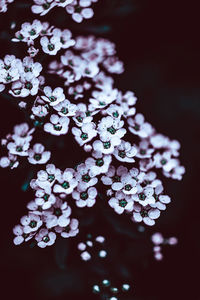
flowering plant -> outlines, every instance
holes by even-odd
[[[136,111],[137,98],[132,91],[122,92],[115,85],[114,79],[117,74],[121,74],[124,70],[123,64],[116,55],[115,45],[106,39],[93,36],[74,36],[69,28],[61,29],[35,18],[32,22],[24,22],[12,38],[12,42],[24,44],[27,52],[23,60],[10,53],[0,60],[0,92],[10,96],[26,114],[28,121],[14,126],[13,132],[0,141],[6,153],[0,159],[0,167],[15,169],[25,160],[32,165],[43,165],[41,169],[37,169],[29,184],[33,194],[33,200],[29,201],[27,205],[28,212],[13,229],[15,246],[31,240],[41,248],[53,245],[58,235],[64,238],[70,238],[78,235],[81,225],[76,214],[78,210],[92,207],[104,198],[112,209],[119,215],[127,214],[134,223],[141,223],[152,227],[171,201],[171,197],[166,193],[160,175],[177,180],[181,180],[185,170],[178,160],[180,144],[177,140],[172,140],[160,133],[147,121],[142,113]],[[34,5],[30,8],[34,14],[38,14],[40,18],[56,7],[65,8],[67,13],[71,14],[74,21],[79,23],[93,16],[93,10],[90,6],[98,0],[72,0],[58,1],[34,0]],[[77,143],[82,152],[81,156],[74,166],[65,165],[60,169],[56,164],[54,145],[63,136],[65,150],[67,155],[70,142],[74,148],[73,139]],[[6,12],[9,1],[1,1],[1,12]],[[84,260],[90,260],[89,252],[81,255]],[[51,146],[45,145],[45,140],[53,138]],[[62,85],[58,87],[55,83],[58,77]],[[84,251],[87,247],[82,245],[78,249]],[[39,138],[42,134],[45,138],[41,142]],[[31,144],[34,139],[38,139],[35,144]]]

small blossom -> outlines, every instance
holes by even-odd
[[[53,232],[47,230],[49,229],[43,228],[37,233],[39,234],[36,234],[35,239],[37,241],[37,245],[41,248],[46,248],[44,247],[49,246],[53,245],[56,239],[56,234]]]
[[[45,151],[45,149],[43,145],[38,143],[33,146],[33,149],[29,149],[28,152],[28,161],[32,164],[44,164],[50,159],[51,153],[50,151]]]

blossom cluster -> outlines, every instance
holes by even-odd
[[[161,172],[167,177],[174,179],[181,180],[185,170],[178,159],[180,147],[180,143],[161,134],[145,119],[144,115],[136,111],[135,105],[138,100],[132,91],[123,92],[116,88],[114,84],[113,74],[119,74],[123,72],[123,64],[116,55],[115,45],[106,39],[89,36],[85,37],[79,36],[73,39],[71,32],[67,29],[61,30],[52,26],[48,23],[34,19],[33,23],[23,23],[20,30],[15,35],[14,42],[25,42],[29,47],[27,56],[21,60],[12,55],[7,55],[0,62],[0,92],[7,88],[12,97],[24,100],[19,102],[19,106],[25,110],[36,128],[38,123],[41,129],[54,136],[66,135],[71,132],[75,140],[84,150],[88,157],[75,168],[65,168],[64,172],[51,163],[37,173],[37,178],[32,180],[30,185],[35,194],[34,200],[28,204],[28,214],[21,219],[21,224],[14,228],[15,240],[15,245],[34,237],[40,247],[53,244],[57,233],[66,238],[78,234],[78,219],[70,218],[72,204],[79,208],[90,207],[95,205],[100,190],[105,191],[109,206],[118,214],[127,213],[133,222],[143,222],[151,227],[172,200],[164,191],[164,186],[159,176]],[[50,153],[40,144],[36,144],[30,149],[31,132],[26,125],[21,124],[23,128],[15,127],[13,135],[9,135],[2,143],[8,148],[8,157],[0,159],[2,168],[8,166],[12,168],[18,164],[17,156],[27,156],[30,163],[46,163],[50,157]],[[61,55],[54,60],[49,62],[48,69],[42,67],[41,62],[35,62],[32,57],[41,54],[36,44],[38,40],[38,47],[43,49],[44,57],[55,55],[60,49]],[[52,8],[54,3],[73,6],[78,1],[35,1],[39,13],[43,14],[43,3],[48,3],[48,9]],[[52,86],[47,82],[50,76],[63,82],[61,86]],[[81,5],[91,4],[91,1],[80,1]]]
[[[51,156],[51,151],[46,151],[44,146],[40,143],[35,143],[31,148],[31,143],[35,129],[35,128],[29,129],[28,123],[24,123],[15,126],[13,134],[8,134],[5,139],[1,139],[1,145],[7,148],[8,155],[0,158],[0,166],[3,168],[9,167],[12,169],[18,167],[19,163],[19,159],[26,158],[30,164],[46,164],[49,160]]]
[[[91,6],[93,3],[99,1],[97,0],[33,0],[34,4],[31,8],[32,12],[36,14],[40,14],[41,16],[45,15],[52,9],[56,7],[60,7],[65,8],[67,13],[71,15],[73,20],[78,23],[80,23],[85,19],[89,19],[93,17],[94,13],[93,8],[92,10]]]
[[[163,259],[162,248],[163,245],[175,245],[179,242],[178,241],[176,237],[164,238],[162,234],[159,232],[155,232],[151,237],[151,241],[152,241],[154,245],[153,250],[154,254],[154,258],[159,261]]]
[[[70,15],[71,15],[73,21],[80,23],[85,19],[89,19],[93,17],[94,16],[94,12],[92,7],[91,7],[93,3],[98,2],[98,0],[33,0],[33,4],[31,8],[32,13],[41,15],[42,16],[46,15],[49,11],[56,7],[58,7],[65,8],[66,12]],[[8,10],[7,9],[8,4],[14,2],[14,0],[0,0],[0,13],[4,13]]]

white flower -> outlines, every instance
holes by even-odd
[[[121,121],[117,119],[112,118],[111,116],[106,116],[108,117],[103,117],[97,127],[100,137],[106,135],[108,135],[110,138],[111,139],[116,136],[120,138],[120,139],[125,135],[126,131],[126,129],[122,128],[124,124],[124,121]]]
[[[119,214],[121,214],[125,211],[129,211],[129,212],[133,210],[133,206],[134,202],[131,196],[127,195],[120,191],[118,192],[116,192],[114,197],[111,198],[108,202],[111,207],[114,208],[115,212]]]
[[[13,240],[14,244],[17,245],[18,245],[25,241],[25,242],[29,240],[33,237],[35,233],[25,233],[24,231],[24,227],[20,225],[16,225],[13,229],[13,234],[14,232],[15,238]]]
[[[32,179],[30,183],[31,188],[35,190],[39,189],[43,189],[48,192],[49,190],[49,188],[51,188],[55,182],[60,176],[61,172],[60,169],[56,168],[54,164],[47,164],[46,167],[46,171],[42,170],[40,170],[37,174],[37,179]]]
[[[9,167],[12,169],[16,168],[17,166],[18,168],[19,162],[17,160],[17,156],[15,155],[13,155],[9,153],[8,156],[9,157],[1,157],[0,160],[0,167],[4,168]]]
[[[20,220],[21,223],[24,228],[23,227],[24,233],[30,234],[29,233],[37,231],[39,227],[41,227],[43,222],[42,221],[40,216],[33,213],[29,213],[27,216],[23,216]]]
[[[66,168],[64,172],[60,174],[57,179],[58,183],[54,185],[54,187],[53,191],[56,193],[58,193],[71,194],[78,183],[76,177],[75,179],[75,175],[76,175],[74,170],[70,168]]]
[[[30,95],[33,96],[37,94],[38,93],[39,85],[40,83],[38,78],[32,77],[33,76],[29,73],[27,73],[26,77],[22,77],[21,76],[20,81],[16,81],[13,83],[12,84],[11,88],[9,91],[10,94],[15,97],[26,97]]]
[[[155,203],[155,198],[153,197],[154,191],[154,189],[153,188],[148,186],[143,189],[142,187],[138,185],[137,188],[138,189],[137,194],[133,195],[132,198],[141,205],[143,206],[147,206],[149,203],[150,205]]]
[[[96,124],[92,122],[91,123],[87,123],[83,124],[81,128],[74,127],[72,128],[72,132],[75,137],[75,140],[80,144],[78,145],[82,146],[86,143],[93,139],[97,134],[96,128],[95,130]]]
[[[70,221],[70,223],[66,226],[64,227],[56,226],[55,229],[56,232],[61,234],[62,237],[65,238],[73,237],[77,235],[79,231],[78,227],[79,223],[77,219],[72,218]]]
[[[23,60],[22,66],[23,68],[24,74],[21,74],[21,76],[23,76],[27,77],[27,73],[30,78],[30,76],[33,77],[38,77],[40,74],[42,70],[42,65],[38,62],[34,62],[32,58],[30,57],[25,57]]]
[[[40,41],[41,47],[42,45],[42,50],[46,53],[50,55],[56,55],[58,51],[62,48],[62,44],[60,40],[60,37],[53,35],[55,36],[50,37],[50,39],[46,36],[41,37]]]
[[[154,195],[153,195],[155,199],[155,203],[151,203],[150,206],[154,208],[158,208],[160,210],[165,210],[166,208],[166,204],[169,204],[171,201],[170,197],[168,195],[164,195],[162,194],[163,190],[163,188],[162,184],[158,184],[154,189]]]
[[[16,138],[13,142],[9,142],[7,146],[7,149],[10,151],[8,152],[15,155],[24,156],[28,156],[28,150],[30,146],[30,143],[25,139],[23,139],[19,137],[20,138]]]
[[[32,6],[31,9],[33,13],[42,15],[42,16],[46,14],[55,6],[56,6],[56,2],[53,0],[34,0],[35,5]]]
[[[151,157],[153,152],[154,152],[154,149],[153,148],[149,148],[149,141],[144,139],[145,140],[143,140],[140,142],[138,147],[137,148],[137,152],[136,157],[144,159],[142,158],[149,158]]]
[[[120,105],[120,106],[123,111],[123,116],[126,117],[134,115],[136,111],[135,107],[133,107],[136,103],[137,99],[132,91],[128,91],[123,95],[122,96],[122,92],[118,92],[117,99],[116,98],[116,103]]]
[[[123,116],[123,112],[124,112],[121,106],[119,106],[115,104],[111,104],[106,110],[105,113],[106,113],[111,116],[111,117],[115,119],[119,119],[120,121],[122,114]]]
[[[69,118],[67,117],[59,117],[58,115],[52,114],[50,118],[50,122],[52,123],[46,123],[44,126],[44,131],[48,132],[54,135],[63,135],[67,133],[68,131],[69,122]]]
[[[95,140],[93,143],[93,147],[94,151],[98,151],[104,154],[110,154],[114,152],[115,146],[117,146],[121,143],[121,139],[117,136],[115,134],[115,136],[111,138],[108,134],[104,134],[104,136],[102,132],[100,140]]]
[[[173,168],[177,167],[178,163],[178,160],[176,159],[171,158],[171,152],[167,151],[162,154],[158,153],[156,153],[153,157],[156,169],[157,168],[161,168],[166,172],[170,172]]]
[[[151,226],[155,225],[155,219],[159,218],[160,214],[160,212],[156,207],[155,209],[147,206],[143,208],[140,204],[134,204],[134,210],[132,220],[136,222],[140,222],[142,221],[147,225]]]
[[[23,23],[20,31],[16,33],[16,38],[13,38],[12,41],[17,42],[21,40],[21,38],[19,39],[18,35],[22,35],[23,38],[22,41],[27,43],[28,45],[32,45],[34,44],[34,40],[38,37],[43,27],[40,21],[38,20],[34,20],[32,24],[27,22]]]
[[[136,147],[131,145],[129,142],[124,142],[126,141],[122,140],[120,145],[116,147],[113,153],[113,154],[117,160],[126,162],[131,163],[135,162],[134,158],[132,157],[136,156],[137,152],[137,148]]]
[[[79,190],[84,191],[88,189],[90,187],[96,185],[96,184],[98,181],[97,177],[95,177],[93,173],[92,175],[90,172],[89,166],[83,163],[77,166],[76,178],[79,183],[78,186]]]
[[[75,40],[71,39],[72,35],[70,30],[66,29],[62,31],[60,29],[56,28],[52,31],[53,36],[57,37],[59,38],[62,45],[61,48],[65,49],[70,47],[74,45],[75,44]]]
[[[93,157],[90,157],[86,159],[85,163],[86,165],[89,170],[89,175],[92,177],[98,175],[102,173],[106,173],[107,172],[112,159],[111,155],[104,155],[100,152],[96,151],[95,150],[92,154]]]
[[[124,70],[124,66],[122,61],[118,61],[120,60],[118,58],[114,56],[111,56],[109,57],[103,61],[103,65],[108,72],[112,73],[121,74]]]
[[[44,247],[49,246],[53,245],[56,239],[56,234],[53,232],[52,232],[45,228],[42,228],[38,233],[37,235],[36,233],[35,240],[37,241],[37,245],[41,248],[46,248]]]
[[[143,115],[138,113],[133,120],[133,118],[128,118],[128,122],[129,126],[128,128],[130,132],[141,137],[141,138],[145,138],[153,134],[154,130],[152,126],[148,123],[144,121],[144,117]]]
[[[45,190],[41,189],[36,190],[35,197],[36,195],[35,202],[35,203],[43,209],[43,210],[48,209],[56,202],[56,198],[52,192],[50,187]]]
[[[89,6],[90,5],[85,6],[84,5],[82,9],[81,1],[79,2],[79,6],[77,0],[74,0],[72,3],[66,6],[66,11],[73,16],[72,17],[72,18],[75,22],[80,23],[82,22],[84,18],[87,19],[92,18],[94,14],[93,10],[87,6]]]
[[[77,108],[77,106],[69,101],[69,100],[66,99],[64,100],[58,104],[53,107],[56,110],[60,116],[75,116]]]
[[[118,191],[122,190],[124,193],[125,194],[134,194],[136,193],[138,189],[137,185],[137,181],[133,178],[132,177],[130,173],[128,173],[124,172],[121,176],[119,182],[114,182],[112,185],[112,189],[116,191]],[[120,168],[119,166],[118,170]]]
[[[150,137],[150,141],[153,147],[158,149],[163,148],[167,148],[169,141],[169,139],[163,135],[161,134],[156,134]]]
[[[43,145],[38,143],[33,146],[33,149],[29,149],[28,152],[28,161],[32,164],[44,164],[50,159],[51,153],[50,151],[45,151],[45,149]]]
[[[55,88],[52,92],[52,88],[48,86],[45,86],[43,90],[44,94],[44,97],[42,94],[41,98],[45,101],[48,102],[50,106],[54,106],[58,104],[64,100],[65,98],[65,94],[64,96],[63,89],[60,87]]]
[[[92,187],[89,187],[88,190],[83,191],[79,190],[79,188],[72,193],[72,197],[76,200],[76,205],[79,207],[83,207],[88,206],[86,207],[91,207],[95,204],[96,200],[97,192],[96,188]]]
[[[56,226],[65,227],[70,223],[70,219],[69,217],[71,213],[71,209],[67,204],[67,202],[62,203],[64,202],[60,199],[58,197],[54,205],[48,210],[45,210],[44,213],[44,218],[46,225],[47,228],[51,228]]]

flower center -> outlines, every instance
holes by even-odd
[[[35,160],[38,161],[41,159],[41,154],[35,154],[34,157]]]
[[[88,134],[86,133],[82,133],[81,135],[81,139],[84,140],[86,140],[88,138]]]
[[[105,149],[109,149],[111,147],[111,143],[109,142],[104,142],[103,145]]]
[[[22,150],[23,150],[21,146],[17,146],[16,149],[17,152],[22,152]]]
[[[62,184],[62,186],[64,189],[68,189],[70,185],[69,186],[69,182],[64,181]]]
[[[49,183],[50,182],[54,181],[55,177],[54,175],[49,175],[48,178]]]
[[[112,114],[114,116],[112,117],[118,118],[119,114],[117,111]]]
[[[50,240],[48,236],[45,236],[41,239],[46,243]]]
[[[55,48],[56,47],[52,44],[48,44],[48,47],[49,51],[53,51]]]
[[[56,208],[55,211],[55,215],[58,216],[62,215],[62,212],[60,208]]]
[[[54,127],[54,128],[56,131],[60,131],[62,128],[63,127],[59,124],[55,124]]]
[[[47,1],[46,4],[45,2],[42,6],[45,10],[49,9],[50,5]]]
[[[65,232],[69,233],[71,228],[70,229],[70,225],[67,225],[64,230]]]
[[[88,174],[86,174],[82,176],[82,180],[85,182],[89,182],[91,178]]]
[[[144,193],[140,193],[138,196],[140,200],[143,200],[141,201],[145,200],[146,197]]]
[[[159,199],[158,195],[154,193],[153,196],[157,202]]]
[[[145,155],[146,154],[146,150],[142,149],[140,150],[140,154]]]
[[[88,193],[84,192],[83,191],[80,195],[80,197],[82,200],[86,200],[88,197]]]
[[[115,175],[115,176],[112,177],[112,181],[115,182],[120,182],[120,177]]]
[[[65,107],[64,106],[61,110],[61,111],[63,114],[67,114],[68,113],[68,109]]]
[[[104,163],[103,159],[97,159],[96,161],[96,165],[100,167],[104,165]]]
[[[89,69],[86,68],[85,71],[86,74],[90,74],[91,73]]]
[[[37,222],[33,220],[29,223],[29,225],[31,228],[35,228],[37,226]]]
[[[125,189],[126,191],[130,191],[132,188],[133,187],[129,184],[127,184],[126,186],[125,184]]]
[[[79,116],[76,118],[79,122],[82,122],[83,120],[83,118]]]
[[[32,36],[36,34],[36,31],[33,29],[29,32],[31,36]]]
[[[11,80],[13,78],[9,75],[8,74],[6,78],[5,78],[7,82]]]
[[[50,96],[49,99],[51,102],[55,102],[56,101],[56,97],[52,96]]]
[[[140,128],[139,125],[135,124],[135,126],[133,128],[137,131],[139,131]]]
[[[80,6],[76,6],[75,8],[75,12],[78,13],[80,13],[82,9],[81,8]]]
[[[33,86],[32,87],[32,83],[28,82],[25,84],[25,86],[26,88],[30,90],[31,90]]]
[[[104,102],[101,102],[100,100],[99,105],[103,106],[107,103]]]
[[[124,199],[120,200],[119,201],[119,206],[124,207],[127,205],[127,201]]]
[[[111,133],[111,134],[115,134],[116,133],[116,129],[112,126],[108,128],[107,127],[107,131]]]
[[[26,73],[29,72],[33,71],[32,70],[32,68],[25,67],[24,70]]]
[[[148,217],[148,212],[145,210],[141,210],[140,214],[144,219],[144,217]]]
[[[164,165],[168,162],[164,159],[162,159],[161,162],[162,165]]]
[[[125,158],[126,154],[125,155],[125,151],[118,151],[118,154],[121,158]]]
[[[47,201],[48,201],[49,195],[47,194],[46,193],[43,197],[44,200]]]

